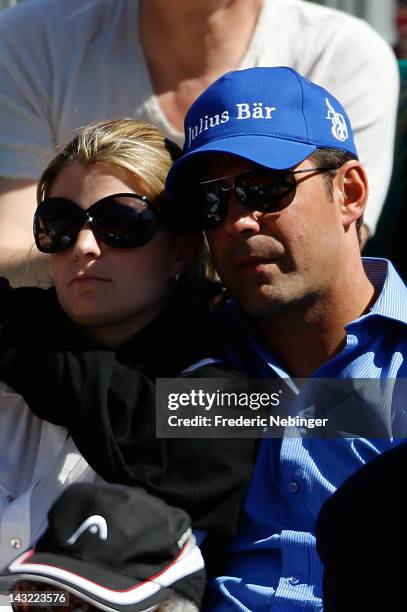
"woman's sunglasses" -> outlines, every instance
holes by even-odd
[[[120,193],[108,196],[98,201],[85,210],[75,203],[67,199],[56,197],[47,198],[38,205],[34,218],[34,237],[37,248],[44,253],[56,253],[64,251],[72,247],[77,239],[79,232],[84,224],[89,224],[96,237],[107,246],[118,248],[133,248],[142,246],[151,241],[157,232],[160,224],[157,212],[152,203],[147,197],[133,193]]]
[[[295,178],[296,174],[337,170],[339,166],[326,166],[299,170],[263,170],[256,168],[248,170],[237,175],[232,175],[206,181],[200,182],[194,196],[194,201],[198,204],[199,216],[198,223],[201,229],[210,229],[222,223],[226,217],[228,208],[229,194],[232,190],[236,195],[240,203],[251,210],[266,213],[273,213],[283,210],[293,201],[296,192],[297,182]],[[233,179],[232,184],[224,182],[229,179]]]

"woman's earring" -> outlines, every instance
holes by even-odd
[[[180,275],[180,273],[176,273],[174,279],[175,283],[177,283],[179,279]]]

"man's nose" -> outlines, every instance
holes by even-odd
[[[227,232],[231,233],[240,232],[238,233],[249,232],[253,234],[257,234],[260,231],[261,225],[262,212],[253,210],[241,203],[235,195],[231,195],[229,199],[227,213],[224,223],[225,223],[225,228]]]
[[[101,253],[99,241],[92,228],[87,222],[80,230],[78,234],[74,245],[73,250],[74,257],[78,258],[83,257],[89,256],[94,257],[99,257]]]

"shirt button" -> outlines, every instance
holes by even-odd
[[[9,494],[8,496],[7,494],[7,499],[6,497],[8,503],[10,503],[14,501],[14,497],[13,496]]]
[[[295,576],[292,576],[288,578],[288,580],[289,584],[293,586],[298,585],[300,581],[299,577]]]
[[[294,494],[298,492],[299,488],[299,486],[298,482],[294,481],[290,481],[288,487],[289,487],[289,491]]]
[[[21,548],[22,544],[22,542],[21,538],[17,537],[13,537],[10,542],[11,547],[15,549],[17,549]]]

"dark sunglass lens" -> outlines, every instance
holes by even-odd
[[[130,194],[124,195],[116,194],[118,195],[109,196],[105,198],[98,203],[98,208],[102,206],[106,208],[106,209],[111,208],[112,205],[121,205],[125,207],[129,207],[137,212],[143,212],[150,209],[151,203],[148,199],[145,199],[141,196],[137,194]]]
[[[103,242],[110,246],[118,248],[132,248],[145,245],[155,236],[158,228],[158,220],[154,210],[150,208],[140,199],[132,198],[127,199],[131,201],[131,205],[119,202],[117,199],[99,203],[93,212],[91,210],[92,222]],[[120,198],[121,201],[127,198]]]
[[[212,185],[210,186],[202,186],[199,195],[200,224],[202,229],[210,229],[220,224],[223,220],[225,218],[227,206],[227,194],[223,192],[220,186]]]
[[[44,253],[52,253],[61,252],[71,247],[75,241],[80,227],[83,222],[82,214],[79,208],[73,203],[68,200],[60,198],[50,198],[39,205],[35,214],[34,221],[34,235],[37,248]]]
[[[236,180],[236,193],[242,204],[254,210],[265,212],[276,212],[285,208],[291,203],[295,195],[295,190],[296,184],[294,176],[291,173],[270,172],[262,174],[247,174],[241,177]]]

